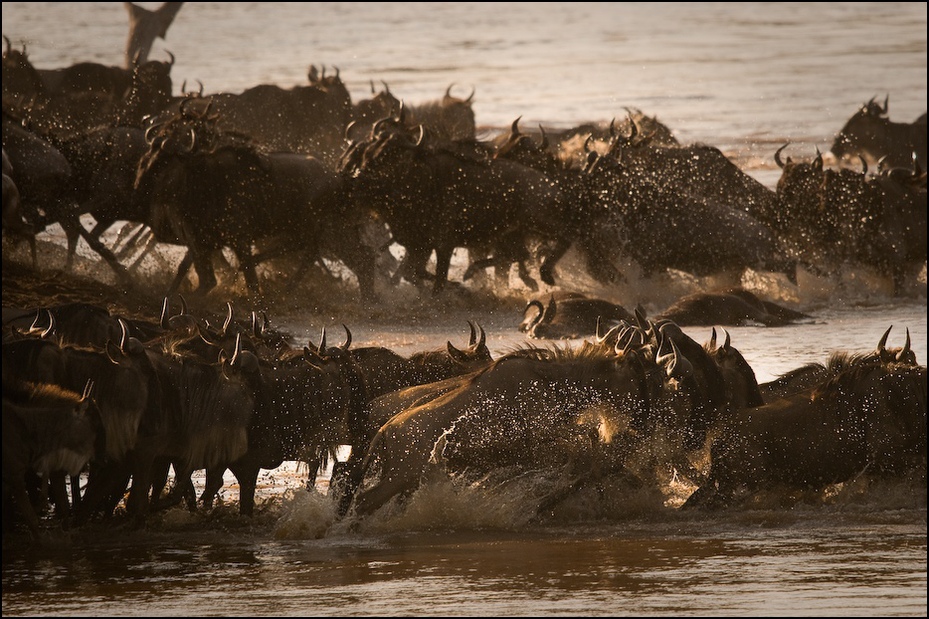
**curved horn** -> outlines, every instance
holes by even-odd
[[[54,314],[48,309],[46,309],[49,321],[48,327],[41,333],[40,337],[44,339],[53,333],[55,329],[55,321]]]
[[[167,62],[169,69],[173,66],[175,62],[175,58],[174,54],[169,51],[165,50],[170,59],[168,63]]]
[[[475,348],[477,350],[482,349],[486,347],[486,334],[483,328],[478,324],[479,338],[477,344]]]
[[[356,125],[357,121],[353,120],[353,121],[349,122],[345,129],[344,134],[344,138],[346,141],[350,141],[350,132],[352,128]]]
[[[725,350],[729,350],[731,346],[730,334],[729,333],[725,328],[722,328],[722,330],[725,335],[725,340],[722,347]]]
[[[713,327],[711,332],[711,336],[709,344],[709,351],[712,352],[716,349],[717,333],[716,329],[717,328]]]
[[[227,313],[226,318],[222,327],[221,331],[224,335],[227,330],[232,323],[233,319],[233,307],[231,302],[227,301]]]
[[[465,100],[466,103],[471,103],[476,92],[476,90],[474,86],[472,86],[472,90],[470,94]]]
[[[445,93],[444,97],[447,98],[451,98],[451,90],[455,83],[451,83],[448,87]]]
[[[469,341],[468,343],[469,347],[473,347],[476,342],[476,330],[474,324],[469,319],[467,322],[469,326],[470,332]]]
[[[818,170],[821,170],[823,166],[823,161],[822,154],[816,145],[816,156],[813,161],[811,165]]]
[[[543,127],[539,124],[540,133],[541,135],[541,139],[539,147],[542,149],[548,149],[549,145],[548,139]]]
[[[862,165],[862,172],[863,176],[867,176],[868,172],[868,166],[867,162],[863,156],[859,155],[859,159]]]
[[[633,140],[638,136],[639,132],[637,125],[631,113],[630,113],[628,117],[629,122],[630,126],[630,134],[626,140],[627,144],[632,144]]]
[[[187,150],[187,152],[192,153],[196,151],[197,145],[197,136],[195,130],[192,128],[189,129],[190,141],[190,145]]]
[[[251,322],[252,334],[257,338],[261,337],[261,332],[257,314],[257,312],[253,310],[251,313]]]
[[[529,327],[530,329],[536,325],[540,324],[545,312],[545,308],[541,302],[537,299],[533,299],[528,302],[524,311],[524,315],[529,309],[535,307],[538,311],[538,313],[530,324]]]
[[[781,159],[779,154],[791,143],[787,142],[776,150],[774,155],[774,159],[779,168],[783,169],[785,165]]]
[[[520,135],[518,124],[521,118],[521,116],[515,119],[511,125],[511,136],[516,136]]]
[[[892,328],[892,324],[884,333],[880,339],[876,351],[881,355],[885,352],[885,348],[888,337],[890,332]]]
[[[93,379],[88,379],[85,385],[81,399],[81,401],[85,401],[90,399],[92,397],[92,393],[94,388],[94,383]]]
[[[237,333],[236,336],[235,347],[234,352],[229,364],[232,366],[236,366],[241,350],[241,333]]]
[[[160,319],[160,324],[162,328],[166,330],[169,328],[168,321],[169,304],[169,300],[167,296],[165,296],[164,299]]]
[[[905,361],[910,352],[911,343],[911,339],[909,329],[908,327],[906,330],[906,338],[905,343],[903,347],[897,354],[895,358],[898,361]]]
[[[6,49],[4,53],[8,55],[11,51],[12,47],[11,45],[11,41],[8,36],[4,35],[3,36],[3,41],[4,39],[6,45]]]
[[[126,351],[126,344],[128,340],[128,325],[123,318],[119,317],[117,320],[120,326],[121,335],[120,336],[119,348],[124,354]]]
[[[320,342],[318,348],[319,354],[325,354],[327,346],[326,341],[326,329],[324,325],[321,330]]]
[[[346,338],[340,348],[343,352],[347,352],[352,342],[352,335],[348,327],[343,323],[343,327],[346,333]]]
[[[419,130],[417,138],[414,144],[418,147],[422,145],[425,135],[425,126],[421,124],[417,126]]]
[[[881,111],[885,116],[888,112],[889,106],[889,92],[885,97],[885,100]]]
[[[188,304],[187,306],[186,299],[180,294],[178,294],[178,297],[181,303],[181,310],[180,314],[182,315],[186,315],[189,313],[188,308]]]

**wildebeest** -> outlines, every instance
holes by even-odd
[[[887,341],[892,329],[892,324],[883,334],[874,350],[866,355],[856,357],[844,352],[833,353],[825,363],[814,362],[805,364],[759,386],[765,401],[788,396],[810,389],[847,369],[852,362],[867,361],[880,361],[886,363],[897,363],[917,366],[918,362],[912,349],[909,329],[906,330],[906,339],[903,347],[886,347]]]
[[[836,136],[830,151],[839,159],[863,156],[873,164],[883,159],[885,164],[892,167],[911,167],[915,158],[921,168],[925,170],[927,166],[927,126],[925,113],[916,121],[908,123],[894,122],[887,117],[889,94],[882,105],[876,102],[874,97],[853,114]]]
[[[615,239],[616,253],[630,257],[639,264],[646,278],[673,268],[699,276],[720,274],[740,275],[745,269],[781,273],[792,283],[796,283],[796,263],[782,248],[778,239],[770,229],[741,208],[719,201],[669,189],[648,168],[640,169],[641,162],[627,161],[621,140],[617,140],[610,152],[605,155],[591,154],[587,175],[593,192],[600,197],[603,209],[612,215],[612,222],[601,224],[607,226]]]
[[[415,138],[397,119],[383,119],[376,128],[375,137],[350,146],[343,157],[341,166],[356,203],[379,213],[389,226],[394,238],[406,251],[401,275],[417,285],[432,275],[425,271],[429,258],[435,250],[436,260],[433,290],[436,294],[445,287],[453,251],[457,248],[508,248],[518,253],[507,264],[524,258],[526,237],[531,234],[546,239],[560,239],[565,233],[561,224],[570,206],[563,195],[538,171],[511,161],[492,159],[488,146],[473,142],[426,139],[422,129]],[[553,284],[554,260],[543,259],[542,280]]]
[[[670,319],[681,326],[744,326],[754,323],[766,326],[783,326],[811,317],[800,312],[760,299],[752,293],[741,288],[713,292],[696,292],[680,298],[659,314],[658,318]]]
[[[12,49],[9,39],[5,37],[6,47],[3,56],[3,83],[4,107],[12,106],[17,113],[28,116],[32,125],[43,131],[55,131],[62,135],[85,131],[100,126],[120,123],[138,126],[146,115],[159,113],[171,101],[172,85],[170,73],[175,58],[169,53],[170,61],[149,61],[132,63],[128,68],[104,65],[96,62],[80,62],[69,66],[52,69],[38,69],[31,64],[25,52]]]
[[[207,108],[216,113],[220,130],[227,133],[236,133],[247,136],[269,151],[296,153],[312,155],[329,166],[334,166],[343,149],[345,131],[352,118],[352,104],[350,94],[341,79],[338,70],[327,76],[325,66],[321,71],[314,65],[310,65],[307,75],[308,83],[287,89],[271,84],[263,84],[251,87],[240,93],[218,93],[202,96],[191,107],[199,113]]]
[[[687,499],[685,508],[729,506],[736,499],[749,500],[760,490],[770,487],[819,491],[832,484],[846,482],[865,472],[887,475],[905,475],[926,465],[927,374],[925,366],[852,359],[846,369],[808,390],[768,402],[763,406],[740,411],[712,446],[710,472],[707,481]]]
[[[536,299],[530,300],[524,310],[524,316],[532,310],[536,312],[526,325],[525,330],[530,337],[541,339],[573,339],[591,336],[597,333],[598,324],[608,328],[622,321],[633,323],[635,319],[633,314],[618,304],[603,299],[586,297],[556,299],[552,294],[546,306]]]
[[[90,476],[80,517],[85,518],[97,511],[112,492],[124,489],[129,476],[139,483],[129,495],[127,510],[134,515],[142,516],[147,509],[152,465],[157,452],[152,438],[164,430],[164,412],[161,405],[161,387],[145,348],[137,339],[128,336],[128,328],[124,326],[119,342],[109,341],[105,348],[59,345],[53,338],[27,337],[3,343],[3,384],[18,381],[53,383],[73,391],[82,390],[89,380],[95,384],[94,398],[100,410],[106,441],[99,468]]]
[[[207,109],[196,112],[182,106],[178,115],[162,123],[150,137],[150,148],[139,163],[135,185],[135,197],[150,208],[148,222],[158,239],[185,245],[189,251],[169,292],[176,291],[192,262],[197,272],[200,292],[210,291],[217,283],[211,264],[212,252],[227,246],[235,252],[250,290],[257,293],[261,289],[255,268],[259,262],[284,253],[295,253],[312,263],[324,254],[338,256],[357,276],[362,297],[369,300],[373,296],[374,256],[361,242],[359,222],[346,210],[341,177],[317,158],[296,153],[266,153],[251,142],[228,136],[217,128],[218,116]],[[254,249],[257,243],[265,243],[265,250],[256,254]]]
[[[518,352],[500,358],[487,368],[471,375],[457,387],[419,405],[408,408],[393,417],[380,429],[370,445],[364,466],[366,472],[380,471],[376,483],[357,494],[353,505],[357,515],[369,515],[395,496],[415,490],[441,437],[467,421],[472,427],[494,429],[484,433],[493,444],[461,446],[480,450],[483,457],[493,454],[496,463],[530,455],[536,447],[540,455],[547,445],[537,444],[535,430],[548,423],[554,429],[551,434],[562,437],[578,433],[578,418],[586,413],[603,419],[601,425],[606,435],[619,426],[641,424],[648,413],[648,404],[663,387],[663,372],[635,351],[617,352],[586,347],[572,352],[543,350]]]
[[[3,497],[4,532],[11,529],[14,519],[10,509],[15,505],[35,537],[39,536],[39,519],[28,492],[27,475],[33,474],[46,481],[53,474],[78,475],[98,452],[98,443],[102,442],[104,433],[99,412],[91,396],[92,383],[86,384],[82,395],[54,384],[34,383],[9,384],[4,380],[2,425]]]
[[[364,449],[355,441],[356,427],[364,417],[364,407],[367,401],[363,376],[343,344],[338,355],[329,347],[328,354],[321,355],[306,346],[302,354],[294,354],[287,359],[273,363],[262,362],[259,366],[260,377],[255,392],[255,408],[247,427],[247,449],[233,461],[208,468],[206,486],[202,497],[205,505],[211,507],[213,498],[222,485],[222,477],[227,467],[235,475],[240,487],[240,513],[251,516],[254,512],[256,483],[260,469],[275,469],[288,459],[309,464],[314,482],[320,457],[342,444],[350,444],[357,449]]]
[[[825,169],[820,153],[810,162],[781,161],[780,154],[785,144],[775,154],[775,161],[783,169],[776,188],[781,209],[776,231],[802,262],[816,272],[833,273],[845,265],[862,266],[874,269],[892,280],[895,295],[903,294],[907,283],[926,261],[926,191],[919,181],[912,181],[912,174],[902,175],[888,173],[869,178],[864,171]]]

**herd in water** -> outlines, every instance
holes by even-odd
[[[762,385],[720,325],[786,326],[811,317],[738,288],[687,295],[658,314],[558,289],[558,261],[573,248],[591,277],[607,287],[627,277],[616,265],[631,260],[647,278],[674,269],[701,276],[760,269],[795,285],[799,267],[826,276],[851,263],[891,279],[895,294],[905,294],[926,260],[926,115],[909,124],[887,120],[888,102],[868,101],[837,134],[832,153],[862,165],[829,169],[818,152],[801,161],[773,154],[783,173],[775,191],[759,184],[710,145],[681,145],[664,125],[634,109],[620,122],[529,134],[516,121],[495,139],[477,140],[470,94],[412,106],[372,84],[371,99],[353,102],[338,73],[310,67],[307,85],[287,89],[265,84],[237,93],[171,92],[170,63],[146,59],[157,28],[145,35],[147,14],[137,14],[127,69],[85,63],[54,70],[37,69],[7,38],[3,59],[3,263],[9,243],[28,241],[37,270],[36,235],[55,222],[66,232],[69,267],[81,238],[107,262],[124,291],[140,285],[121,253],[101,239],[116,222],[131,222],[154,239],[186,250],[157,317],[117,316],[101,305],[77,303],[13,309],[4,297],[3,392],[3,535],[40,534],[44,523],[79,525],[120,514],[142,523],[153,511],[184,503],[191,509],[209,509],[230,470],[239,482],[239,511],[254,514],[258,473],[290,461],[306,462],[313,478],[341,446],[351,446],[350,457],[334,465],[330,491],[342,517],[362,518],[410,496],[433,469],[478,487],[542,470],[570,480],[537,500],[540,519],[573,493],[611,481],[656,488],[676,476],[695,487],[682,510],[747,506],[764,486],[818,492],[861,475],[926,480],[926,369],[914,355],[908,330],[902,347],[887,346],[890,331],[863,351],[843,351]],[[232,251],[250,294],[262,295],[261,269],[285,255],[295,257],[292,280],[339,262],[363,304],[381,304],[386,289],[404,280],[434,295],[446,294],[452,252],[468,249],[466,280],[489,268],[507,285],[513,267],[530,296],[519,328],[534,340],[583,340],[527,345],[494,358],[481,326],[470,323],[468,343],[404,356],[382,346],[353,347],[350,328],[337,346],[326,338],[297,347],[257,312],[243,319],[194,316],[181,294],[203,294],[219,285],[213,261],[223,248]],[[685,326],[714,326],[711,341],[700,344],[684,333]],[[206,469],[206,489],[196,498],[191,474]],[[166,3],[168,25],[182,3]],[[88,231],[79,219],[89,213],[98,224]],[[386,248],[403,247],[399,261]]]

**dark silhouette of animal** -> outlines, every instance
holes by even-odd
[[[346,210],[342,178],[319,159],[296,153],[267,153],[254,144],[223,133],[216,124],[220,117],[205,110],[184,107],[171,120],[163,122],[149,139],[151,145],[139,164],[135,184],[135,197],[149,213],[147,222],[159,240],[185,245],[188,252],[169,291],[172,295],[181,284],[191,263],[197,271],[200,292],[210,291],[217,283],[211,261],[213,252],[227,246],[235,252],[251,292],[261,291],[255,268],[262,261],[287,253],[301,255],[306,266],[321,258],[323,254],[337,256],[357,277],[362,298],[373,298],[374,255],[361,241],[359,221]],[[255,245],[260,245],[265,249],[255,254]]]
[[[530,337],[540,339],[573,339],[597,335],[598,324],[607,329],[616,324],[623,321],[630,323],[635,321],[634,315],[620,305],[603,299],[586,297],[556,299],[552,294],[546,306],[536,299],[529,301],[524,311],[524,316],[533,312],[532,316],[524,320],[525,330]]]
[[[927,374],[926,367],[853,358],[848,360],[847,368],[807,390],[770,401],[763,406],[741,410],[712,446],[710,472],[706,481],[686,501],[684,508],[717,508],[751,500],[761,489],[777,487],[793,490],[821,491],[829,485],[846,482],[865,472],[881,475],[906,475],[926,466],[926,422]]]
[[[39,515],[29,494],[28,479],[30,475],[46,480],[55,475],[78,475],[98,453],[98,445],[104,438],[99,412],[91,396],[92,383],[87,383],[82,395],[53,384],[29,383],[8,384],[4,381],[3,396],[3,513],[5,533],[13,528],[14,516],[11,510],[15,507],[35,538],[40,534]],[[53,499],[58,503],[67,503],[67,497],[60,494]]]
[[[924,171],[927,166],[927,126],[925,113],[916,121],[909,123],[891,121],[888,117],[889,94],[882,105],[876,102],[874,97],[855,112],[836,135],[830,151],[839,159],[863,157],[873,164],[883,160],[887,166],[910,168],[915,160]]]
[[[671,189],[646,168],[640,170],[641,163],[626,157],[623,140],[616,140],[610,152],[605,155],[591,154],[587,174],[592,192],[600,198],[602,209],[611,215],[611,220],[602,224],[613,235],[616,254],[629,256],[641,267],[644,276],[649,277],[669,269],[674,269],[701,276],[725,273],[730,275],[741,274],[745,269],[781,273],[792,283],[796,283],[796,262],[783,249],[774,232],[743,209],[723,202]]]
[[[759,324],[772,327],[792,324],[799,320],[810,319],[808,315],[761,299],[747,290],[739,288],[716,292],[698,292],[687,295],[679,299],[659,314],[658,318],[670,319],[681,326],[743,326],[753,324]]]
[[[125,58],[126,66],[130,67],[134,64],[143,63],[148,59],[149,53],[156,38],[165,39],[169,28],[184,3],[180,2],[164,2],[158,9],[150,10],[130,2],[123,3],[129,15],[129,30],[126,47]]]
[[[500,447],[496,463],[512,459],[518,451],[525,455],[535,434],[515,431],[536,424],[552,423],[562,430],[577,429],[577,417],[596,402],[611,408],[602,414],[642,414],[640,408],[649,397],[641,392],[644,384],[636,354],[558,355],[541,354],[516,354],[503,357],[484,370],[472,375],[458,387],[420,405],[411,407],[394,416],[380,429],[369,447],[364,466],[371,473],[376,461],[379,475],[375,485],[364,487],[355,497],[354,510],[360,516],[369,515],[395,496],[415,489],[441,437],[465,419],[470,419],[475,427],[508,428],[494,437],[494,447],[486,446],[491,452]],[[515,416],[520,418],[518,423],[506,423]]]

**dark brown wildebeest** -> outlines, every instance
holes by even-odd
[[[517,253],[507,264],[524,259],[526,235],[559,240],[566,234],[562,224],[571,206],[563,194],[541,172],[512,161],[493,159],[487,145],[473,142],[426,139],[423,130],[414,136],[396,119],[382,119],[375,128],[375,138],[351,145],[344,155],[341,167],[356,205],[378,212],[390,228],[395,241],[405,248],[406,256],[398,274],[417,285],[432,276],[425,269],[433,250],[437,259],[432,292],[439,293],[446,286],[452,254],[456,248],[507,248]],[[555,283],[551,274],[555,260],[543,258],[540,274],[547,283]]]
[[[808,315],[760,299],[749,291],[740,288],[714,292],[698,292],[687,295],[681,298],[659,314],[658,319],[669,319],[681,326],[743,326],[753,324],[760,324],[771,327],[791,324],[798,320],[809,319]]]
[[[335,74],[327,76],[325,66],[320,73],[315,65],[308,68],[307,84],[287,89],[271,84],[263,84],[251,87],[240,93],[219,93],[200,97],[193,107],[200,110],[208,108],[217,113],[219,126],[223,132],[241,134],[249,137],[269,151],[296,153],[311,155],[331,167],[336,163],[343,150],[346,130],[352,119],[352,104],[350,95],[336,70]]]
[[[3,496],[4,532],[11,530],[13,521],[11,510],[15,505],[34,537],[38,537],[40,530],[39,519],[28,492],[27,475],[35,475],[45,482],[53,475],[77,476],[95,456],[100,454],[97,449],[103,438],[103,429],[99,411],[90,396],[92,383],[87,384],[82,395],[53,384],[21,383],[13,385],[4,381],[2,426]],[[54,500],[67,502],[67,497],[57,496]]]
[[[372,441],[364,462],[365,474],[379,469],[378,481],[357,494],[353,503],[356,514],[363,516],[370,514],[394,497],[416,489],[431,458],[437,457],[448,442],[439,441],[464,423],[477,431],[484,427],[501,430],[472,433],[469,437],[486,436],[491,442],[480,444],[469,439],[466,443],[456,441],[456,454],[479,466],[491,466],[534,452],[540,455],[544,451],[555,458],[559,440],[586,433],[589,428],[578,428],[581,416],[597,417],[597,425],[612,437],[612,429],[641,424],[648,415],[649,403],[664,387],[664,373],[653,360],[650,366],[642,355],[634,351],[605,352],[599,348],[585,347],[575,351],[539,350],[518,352],[499,359],[487,368],[471,375],[457,387],[423,403],[403,410],[383,426]],[[544,445],[534,443],[542,434],[553,438]],[[539,435],[532,430],[544,427],[547,431]],[[558,465],[553,458],[547,465]]]
[[[717,345],[717,334],[715,326],[712,331],[710,341],[703,346],[720,370],[727,388],[727,400],[730,410],[735,410],[763,405],[765,401],[753,369],[738,349],[731,345],[730,334],[723,328],[724,340],[721,345]]]
[[[710,508],[729,506],[736,500],[749,501],[760,490],[771,488],[820,491],[830,485],[846,482],[865,472],[887,475],[905,475],[922,468],[924,476],[926,461],[927,372],[925,366],[882,362],[878,358],[851,358],[847,368],[805,391],[771,401],[760,407],[741,410],[711,448],[711,469],[707,480],[688,499],[684,506]]]
[[[620,305],[603,299],[586,297],[557,299],[552,294],[547,305],[543,306],[539,300],[531,299],[524,310],[524,316],[532,309],[536,310],[536,314],[528,323],[526,331],[530,337],[538,339],[574,339],[596,335],[599,324],[608,329],[619,322],[634,323],[636,317]]]
[[[779,158],[783,145],[775,154],[775,161],[783,170],[776,189],[781,209],[777,232],[798,258],[815,272],[836,273],[842,267],[848,265],[872,268],[891,279],[895,295],[904,294],[910,281],[926,261],[926,193],[924,176],[909,172],[902,174],[891,172],[874,177],[867,177],[867,166],[860,172],[849,169],[824,169],[822,157],[820,153],[809,163],[795,163],[788,157],[786,163]]]
[[[715,199],[685,192],[671,184],[661,184],[659,175],[648,165],[631,157],[627,158],[622,139],[617,139],[611,151],[605,155],[591,154],[587,175],[591,191],[601,199],[601,208],[611,216],[611,220],[603,225],[615,236],[615,253],[627,256],[639,264],[646,278],[670,269],[680,270],[700,277],[721,274],[738,277],[747,269],[784,274],[789,282],[796,284],[796,262],[782,248],[779,240],[771,229],[743,209]]]
[[[183,105],[177,114],[161,124],[149,136],[151,146],[140,162],[135,183],[135,197],[149,209],[148,223],[158,239],[187,246],[188,252],[171,287],[171,294],[179,287],[192,263],[199,278],[198,290],[205,293],[217,284],[211,261],[213,252],[227,246],[236,253],[250,291],[261,291],[255,265],[284,253],[298,253],[309,264],[325,255],[338,257],[357,277],[362,298],[373,298],[374,255],[360,240],[359,222],[349,213],[343,195],[343,179],[319,159],[296,153],[266,153],[251,142],[224,134],[216,124],[221,117],[204,109],[197,112]],[[265,251],[254,254],[255,243],[267,243]]]
[[[830,151],[839,159],[863,157],[873,164],[881,160],[889,167],[911,167],[914,159],[924,171],[927,166],[927,126],[925,113],[916,121],[909,123],[893,122],[887,118],[889,94],[882,105],[873,98],[852,115],[835,137]]]
[[[816,362],[805,364],[759,386],[765,401],[792,395],[812,388],[849,367],[858,358],[842,351],[831,355],[825,364]],[[902,347],[886,347],[887,342],[892,326],[885,331],[874,350],[862,358],[868,361],[881,361],[887,363],[897,363],[917,366],[918,362],[912,349],[909,329],[906,330],[906,340]]]

